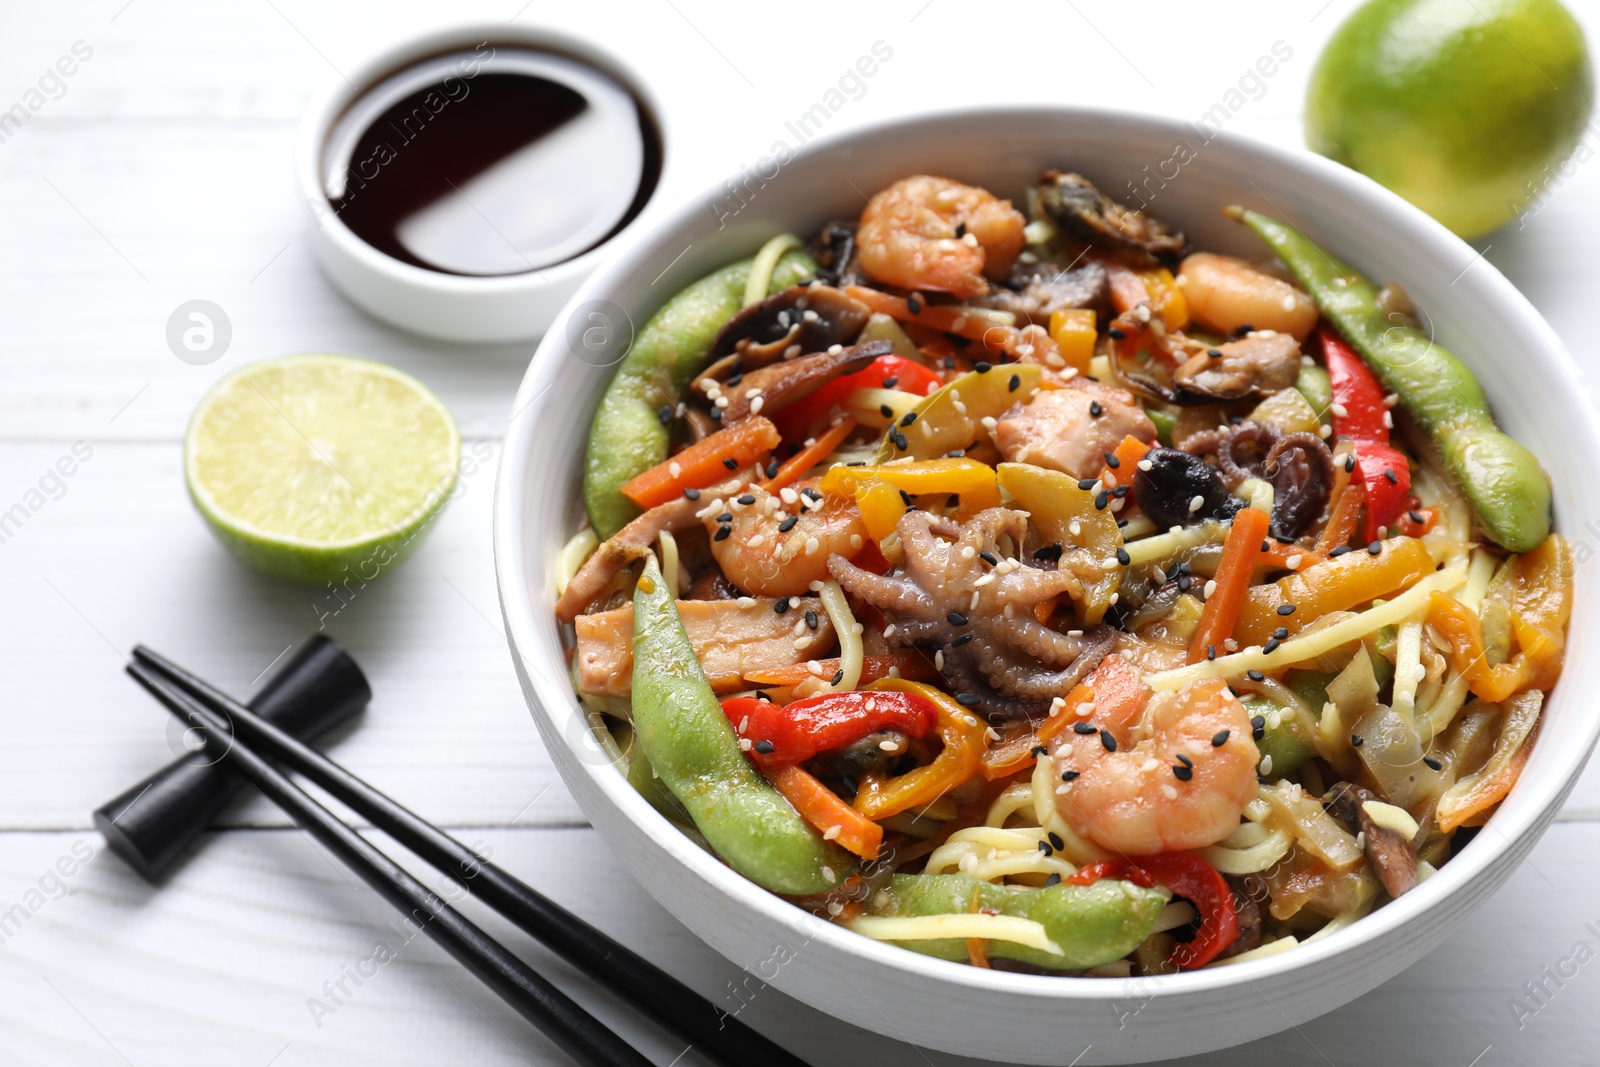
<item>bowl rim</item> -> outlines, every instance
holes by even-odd
[[[1284,952],[1223,967],[1141,979],[1143,993],[1153,997],[1201,994],[1262,981],[1361,952],[1418,923],[1424,914],[1459,902],[1486,871],[1509,860],[1519,866],[1573,788],[1600,733],[1600,716],[1592,715],[1581,731],[1581,743],[1554,755],[1561,773],[1538,781],[1523,780],[1489,823],[1496,835],[1483,835],[1405,897],[1391,900],[1349,926]],[[534,613],[549,608],[530,597],[523,554],[521,492],[548,364],[575,307],[605,297],[631,263],[666,236],[704,225],[704,204],[720,194],[721,183],[712,183],[697,196],[687,197],[613,249],[614,257],[587,279],[562,310],[536,352],[515,398],[497,473],[494,530],[497,578],[508,643],[534,717],[574,751],[579,743],[546,706],[564,707],[567,717],[582,715],[563,673],[555,682],[533,666],[523,650],[534,646]],[[975,990],[1083,1003],[1107,1003],[1128,997],[1124,983],[1101,978],[1040,976],[977,968],[934,958],[865,937],[817,918],[740,875],[680,832],[641,797],[612,764],[577,759],[576,765],[625,817],[718,892],[769,921],[863,963]],[[869,149],[873,138],[920,128],[931,135],[943,124],[994,117],[1059,118],[1118,124],[1146,133],[1180,136],[1186,125],[1179,119],[1124,109],[1063,104],[1017,103],[972,105],[924,110],[874,121],[820,136],[795,150],[795,159],[854,146]],[[1367,177],[1323,157],[1224,130],[1208,138],[1302,176],[1348,202],[1395,216],[1429,244],[1481,257],[1443,225]],[[1490,284],[1504,309],[1532,332],[1529,348],[1538,349],[1551,386],[1569,391],[1588,416],[1582,427],[1570,428],[1600,450],[1600,424],[1577,363],[1536,308],[1499,270],[1486,261]]]
[[[305,110],[295,135],[294,170],[302,204],[310,212],[312,225],[337,252],[369,274],[416,289],[451,295],[492,296],[541,292],[578,283],[611,258],[614,248],[638,232],[659,211],[674,155],[663,101],[638,67],[623,60],[600,41],[547,26],[528,23],[476,20],[449,24],[392,40],[363,57],[347,74],[330,79]],[[388,77],[431,57],[445,55],[480,42],[543,50],[575,60],[615,80],[634,97],[657,133],[661,159],[654,189],[639,210],[616,231],[576,257],[532,270],[500,275],[463,275],[434,270],[401,261],[368,244],[351,230],[327,202],[320,175],[324,144],[338,119],[356,101]]]

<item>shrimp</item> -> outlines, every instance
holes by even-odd
[[[1178,282],[1192,317],[1203,326],[1221,333],[1229,333],[1246,324],[1258,330],[1271,330],[1290,335],[1297,341],[1303,341],[1318,321],[1319,313],[1310,296],[1293,284],[1267,274],[1236,258],[1208,253],[1195,253],[1184,259],[1179,269]]]
[[[899,181],[876,194],[862,213],[856,237],[861,266],[871,277],[903,288],[947,292],[963,300],[989,292],[988,280],[1004,281],[1024,245],[1025,218],[1006,200],[1000,200],[987,191],[942,177],[919,175]]]
[[[1093,715],[1081,720],[1097,728],[1083,733],[1069,732],[1053,754],[1059,774],[1078,772],[1076,777],[1057,789],[1057,807],[1070,826],[1102,847],[1131,856],[1208,846],[1226,838],[1238,825],[1246,804],[1257,795],[1257,751],[1247,710],[1220,680],[1210,680],[1192,683],[1176,693],[1155,695],[1141,713],[1136,711],[1121,722],[1096,721]]]
[[[813,581],[829,580],[828,559],[836,553],[847,558],[857,555],[867,533],[854,500],[819,493],[814,478],[772,495],[754,484],[735,497],[714,500],[698,513],[711,537],[711,553],[725,576],[742,591],[755,596],[786,597],[807,593]]]

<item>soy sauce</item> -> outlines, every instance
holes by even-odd
[[[488,276],[525,273],[569,260],[604,242],[640,213],[660,180],[661,139],[645,106],[620,83],[592,67],[553,53],[484,44],[475,50],[436,57],[395,73],[355,101],[335,125],[323,152],[324,187],[332,212],[363,241],[392,257],[418,267],[457,275]]]

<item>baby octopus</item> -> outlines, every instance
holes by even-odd
[[[881,576],[865,570],[836,554],[829,559],[829,571],[845,590],[885,612],[891,624],[884,631],[892,645],[936,650],[939,669],[961,702],[997,720],[1043,715],[1054,698],[1071,690],[1111,649],[1116,633],[1104,625],[1085,632],[1060,632],[1036,620],[1033,606],[1061,594],[1082,598],[1085,579],[1070,568],[1046,569],[1020,553],[1028,531],[1025,513],[998,507],[984,510],[964,523],[918,511],[907,512],[896,527],[905,558],[899,570]]]

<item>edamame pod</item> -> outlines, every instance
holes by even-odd
[[[662,421],[661,411],[674,411],[696,373],[704,367],[713,340],[724,323],[741,308],[754,259],[747,259],[723,268],[695,282],[671,298],[640,331],[621,362],[597,409],[588,438],[584,476],[584,498],[590,522],[600,540],[608,539],[641,512],[619,489],[634,476],[667,459],[669,424]],[[778,260],[767,291],[774,292],[814,275],[817,265],[803,251],[791,251]]]
[[[988,942],[988,956],[1007,958],[1042,967],[1067,970],[1093,967],[1125,957],[1148,937],[1167,900],[1164,894],[1128,881],[1104,879],[1083,887],[1062,883],[1035,889],[1001,886],[962,874],[894,875],[886,887],[890,906],[874,914],[896,917],[914,917],[969,913],[980,908],[1040,923],[1062,954],[1001,940]],[[900,946],[947,960],[967,961],[969,952],[964,938],[896,941]]]
[[[833,888],[854,870],[854,860],[838,846],[824,840],[749,762],[699,663],[653,555],[649,555],[634,594],[633,722],[638,744],[661,781],[682,804],[716,854],[737,871],[771,891],[791,895],[811,895]]]
[[[1404,409],[1439,447],[1446,470],[1471,504],[1485,533],[1500,546],[1517,553],[1529,552],[1549,534],[1551,485],[1534,456],[1496,426],[1479,381],[1459,359],[1411,325],[1394,323],[1378,302],[1378,290],[1371,281],[1328,253],[1287,223],[1245,209],[1229,208],[1229,214],[1248,225],[1285,264],[1325,316],[1360,354],[1386,388],[1397,396]]]

